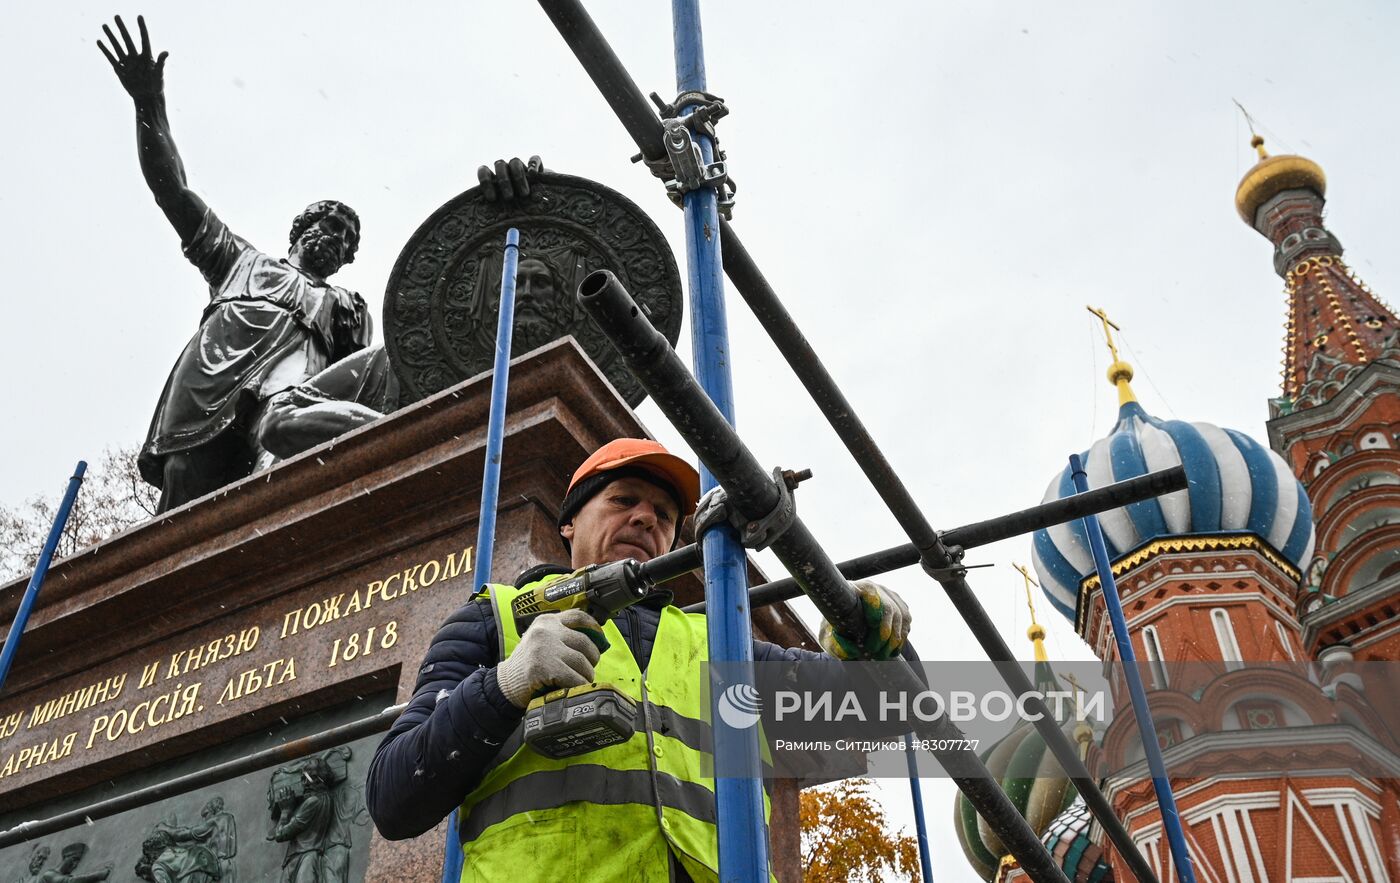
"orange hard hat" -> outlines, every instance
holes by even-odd
[[[591,479],[615,472],[638,473],[658,480],[673,492],[680,507],[679,517],[684,518],[693,512],[700,496],[699,475],[689,463],[666,450],[660,443],[650,439],[622,438],[608,443],[599,448],[580,465],[572,477],[562,505],[560,524],[570,520],[588,499],[601,490],[609,482]]]

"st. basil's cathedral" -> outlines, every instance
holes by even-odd
[[[1230,428],[1153,416],[1139,403],[1131,385],[1133,369],[1115,353],[1108,374],[1120,400],[1117,424],[1084,455],[1091,488],[1183,464],[1189,489],[1099,516],[1197,881],[1214,883],[1400,883],[1400,701],[1400,681],[1387,674],[1400,656],[1400,321],[1345,264],[1341,242],[1324,223],[1326,179],[1318,163],[1297,155],[1270,156],[1256,135],[1257,162],[1239,182],[1235,203],[1241,218],[1271,242],[1288,303],[1282,391],[1269,402],[1268,444]],[[1031,727],[1027,725],[986,751],[984,757],[1072,881],[1092,883],[1134,880]],[[1110,770],[1100,786],[1162,882],[1177,878],[1133,715],[1120,713],[1106,729],[1065,722],[1091,769]],[[1119,661],[1085,528],[1078,521],[1036,533],[1032,559],[1046,598],[1106,664]],[[1027,878],[960,796],[954,818],[967,859],[984,880],[1009,881]],[[1039,625],[1031,626],[1039,681],[1054,681]],[[1068,468],[1051,480],[1046,502],[1075,493]],[[1114,706],[1125,707],[1127,690],[1114,681]]]

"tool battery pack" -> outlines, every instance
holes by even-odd
[[[524,721],[524,742],[537,752],[555,759],[568,757],[627,741],[635,732],[636,703],[609,683],[595,683],[550,692],[534,699],[528,705]]]

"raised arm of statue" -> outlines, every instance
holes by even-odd
[[[153,59],[148,33],[143,17],[137,16],[141,45],[138,51],[121,17],[117,16],[114,21],[120,34],[120,40],[107,25],[102,26],[111,48],[100,40],[96,42],[135,103],[139,160],[145,179],[157,203],[186,246],[191,242],[205,217],[207,206],[188,186],[185,172],[171,133],[163,90],[163,69],[168,53],[163,51]]]

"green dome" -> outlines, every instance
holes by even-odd
[[[982,761],[1038,837],[1044,834],[1054,820],[1073,804],[1078,793],[1032,723],[1023,721],[1009,734],[981,754]],[[1008,851],[992,829],[979,817],[971,804],[960,792],[956,798],[954,816],[958,839],[970,864],[984,880],[993,881],[1001,859]],[[1036,680],[1039,689],[1054,689],[1055,677],[1047,662],[1039,662],[1036,667]],[[1068,720],[1061,723],[1061,728],[1073,743],[1076,725],[1071,712]]]

